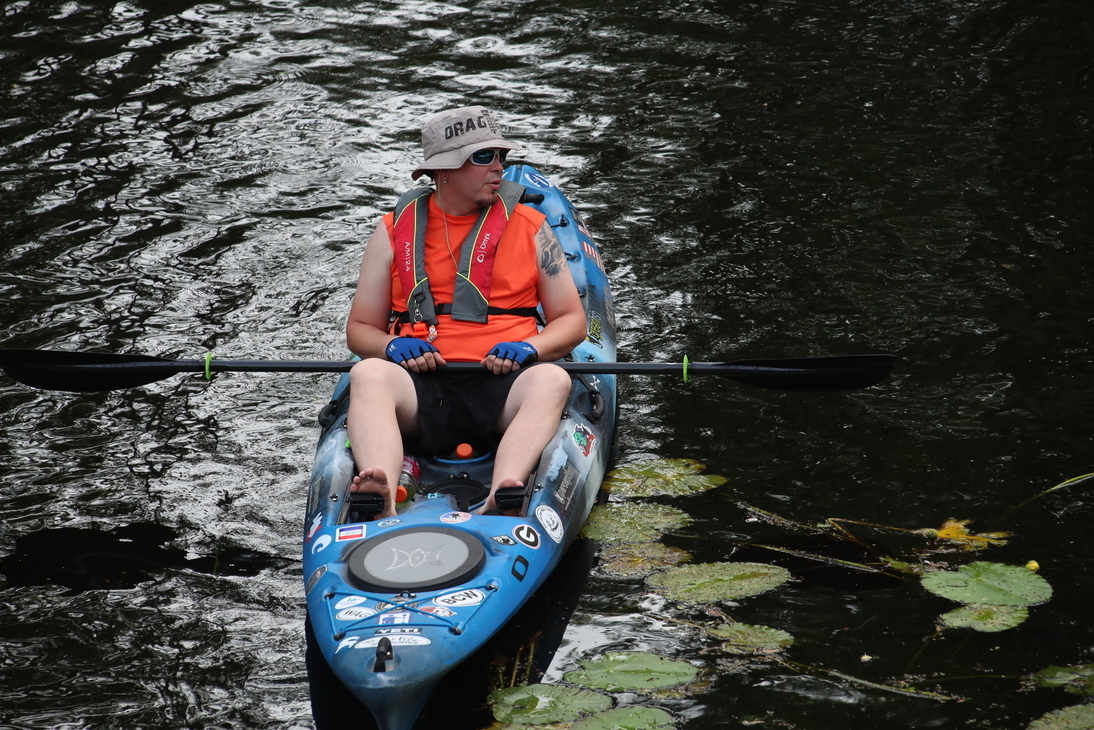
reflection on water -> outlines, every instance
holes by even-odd
[[[1059,491],[992,525],[1014,505],[1066,478],[1089,472],[1091,212],[1091,9],[1069,0],[1016,5],[1003,0],[762,2],[361,2],[99,3],[11,0],[0,5],[0,70],[5,104],[0,117],[0,345],[198,357],[325,359],[343,357],[342,327],[364,238],[411,180],[420,120],[442,107],[475,102],[494,107],[535,163],[569,191],[599,241],[615,289],[624,358],[636,361],[897,352],[903,360],[889,384],[854,394],[776,394],[698,378],[687,385],[641,376],[622,382],[621,458],[694,457],[730,479],[719,491],[679,502],[698,522],[672,539],[702,561],[723,560],[763,533],[732,504],[738,498],[807,523],[838,516],[920,529],[953,517],[1016,533],[987,558],[1019,564],[1036,557],[1058,594],[1018,629],[996,635],[933,634],[939,608],[915,584],[866,590],[805,583],[732,607],[734,619],[783,628],[797,637],[792,660],[877,682],[964,676],[944,688],[971,701],[939,704],[882,694],[821,675],[726,662],[671,620],[697,617],[652,598],[642,585],[593,578],[548,678],[595,651],[653,646],[712,669],[710,689],[670,708],[694,727],[720,727],[752,716],[804,728],[956,726],[967,720],[1014,728],[1069,701],[1046,690],[1019,695],[1017,678],[1048,665],[1089,662],[1090,622],[1068,611],[1089,597],[1090,564],[1069,540],[1093,517],[1082,488]],[[130,392],[86,395],[35,392],[0,381],[0,554],[31,555],[17,540],[148,523],[177,536],[149,549],[136,586],[67,593],[30,576],[1,586],[0,718],[11,725],[310,727],[297,546],[316,413],[334,382],[329,376],[224,375],[212,384],[179,377]],[[179,569],[217,551],[272,556],[256,576]]]

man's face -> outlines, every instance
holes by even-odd
[[[454,189],[475,202],[480,207],[487,207],[493,203],[502,178],[503,166],[499,154],[495,154],[492,161],[486,165],[475,164],[470,157],[460,168],[446,172],[449,186],[455,186]]]

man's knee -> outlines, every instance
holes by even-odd
[[[350,377],[351,391],[366,391],[372,388],[381,387],[389,387],[392,382],[402,376],[403,368],[389,361],[376,358],[369,358],[357,362],[350,370]]]
[[[572,381],[568,373],[559,366],[552,364],[542,364],[530,369],[523,377],[528,377],[527,385],[530,393],[547,398],[553,401],[564,401],[568,396],[571,389]]]

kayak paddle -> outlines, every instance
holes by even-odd
[[[356,361],[274,361],[214,360],[210,354],[200,360],[176,360],[151,356],[24,349],[0,349],[0,366],[15,380],[35,388],[81,392],[105,391],[130,388],[162,380],[179,373],[203,373],[209,380],[215,372],[348,372]],[[570,373],[604,374],[679,375],[686,381],[692,375],[714,375],[769,389],[796,391],[837,391],[864,388],[878,383],[888,376],[897,359],[889,353],[847,356],[783,359],[746,360],[730,362],[688,362],[686,356],[683,363],[556,362]],[[471,370],[481,367],[477,362],[449,363],[446,367],[453,370]]]

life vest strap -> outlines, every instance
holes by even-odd
[[[489,306],[488,315],[510,315],[535,318],[541,324],[546,324],[538,307],[504,308]],[[390,314],[390,324],[410,324],[412,320],[409,311],[402,311],[392,310]],[[434,310],[437,315],[450,315],[452,310],[452,303],[439,303],[435,305]]]

